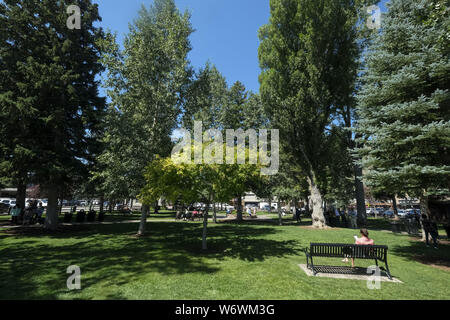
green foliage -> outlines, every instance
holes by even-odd
[[[39,1],[10,0],[0,3],[0,133],[2,138],[0,142],[0,169],[3,175],[8,176],[13,184],[35,182],[44,185],[57,184],[62,188],[66,182],[79,181],[87,177],[88,169],[95,161],[95,157],[99,150],[105,106],[105,99],[98,96],[98,82],[95,77],[104,70],[99,61],[100,49],[96,43],[103,38],[103,30],[93,25],[101,19],[98,12],[98,5],[89,1]],[[65,24],[68,17],[66,10],[70,4],[77,4],[81,10],[81,30],[69,30]]]
[[[107,130],[104,141],[107,147],[100,159],[103,166],[96,176],[103,181],[104,191],[110,196],[134,197],[138,194],[144,183],[143,172],[146,165],[158,155],[165,156],[171,153],[172,144],[170,136],[176,126],[191,73],[186,54],[191,50],[189,37],[193,30],[190,23],[190,16],[188,12],[181,14],[177,9],[173,0],[158,0],[148,9],[142,7],[137,18],[131,26],[129,33],[125,38],[123,51],[119,49],[115,35],[109,34],[107,39],[101,43],[107,53],[103,57],[103,63],[108,67],[108,74],[105,80],[105,86],[109,88],[108,94],[111,99],[107,124]]]
[[[335,173],[337,166],[329,165],[330,159],[342,156],[331,152],[337,151],[329,145],[335,140],[332,122],[336,118],[336,114],[351,103],[357,74],[359,47],[357,43],[358,33],[357,24],[361,1],[346,1],[270,0],[271,15],[269,23],[261,28],[259,34],[261,41],[259,52],[259,59],[262,70],[260,77],[260,89],[262,101],[271,126],[280,130],[280,143],[290,162],[297,172],[307,178],[310,188],[314,190],[314,208],[318,216],[317,221],[324,220],[321,212],[317,211],[322,205],[322,194],[330,191],[327,184],[329,174],[334,175],[334,183],[342,177],[341,172]],[[338,188],[341,184],[332,186]]]
[[[367,184],[377,191],[389,194],[404,193],[419,195],[448,193],[450,182],[450,156],[448,147],[450,143],[450,63],[448,50],[442,51],[441,41],[445,36],[447,30],[438,24],[423,23],[432,20],[433,14],[423,1],[405,0],[392,0],[389,4],[389,10],[384,20],[383,32],[377,35],[367,54],[367,67],[363,79],[363,87],[358,97],[358,112],[360,117],[356,132],[363,135],[364,146],[358,149],[358,153],[363,159],[362,164],[367,171],[365,176]]]
[[[183,127],[189,130],[193,129],[194,121],[202,121],[205,128],[217,128],[221,125],[219,119],[221,111],[227,103],[227,94],[228,90],[226,81],[214,65],[207,63],[206,66],[198,71],[195,78],[187,89],[185,107],[183,115]]]
[[[228,201],[232,198],[241,195],[260,184],[261,179],[265,178],[260,175],[260,166],[249,164],[211,164],[177,163],[171,158],[158,158],[148,165],[144,174],[146,183],[141,192],[140,197],[143,203],[150,204],[163,197],[175,203],[179,200],[188,205],[197,202],[209,203],[214,202],[224,202]],[[208,144],[204,143],[203,147],[203,151]],[[246,158],[248,163],[248,148]],[[226,149],[225,143],[222,149]]]

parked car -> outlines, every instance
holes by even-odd
[[[88,205],[88,201],[86,200],[80,200],[78,201],[77,202],[78,206],[86,206]]]
[[[9,199],[4,199],[0,201],[2,202],[0,203],[6,204],[4,205],[10,206],[10,202],[13,200]]]
[[[421,213],[420,214],[420,209],[407,209],[406,211],[406,215],[409,216],[413,216],[417,214],[420,215]]]
[[[407,215],[407,211],[402,209],[398,210],[398,215],[401,217],[405,217]]]
[[[386,217],[393,217],[394,215],[394,211],[392,210],[388,210],[384,211],[383,215]]]

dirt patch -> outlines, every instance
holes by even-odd
[[[90,226],[84,225],[59,225],[55,230],[51,230],[47,229],[42,226],[24,226],[14,227],[2,230],[2,232],[8,235],[31,236],[52,235],[57,234],[61,234],[71,232],[78,232],[88,230]]]
[[[421,256],[417,256],[413,258],[419,262],[426,265],[440,269],[446,271],[450,271],[450,260],[444,260],[439,258],[433,257]]]

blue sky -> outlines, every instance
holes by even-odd
[[[224,75],[229,85],[239,80],[250,90],[258,93],[259,89],[258,77],[260,73],[258,58],[258,49],[259,45],[258,34],[259,28],[268,22],[270,14],[269,0],[175,0],[180,11],[189,10],[192,16],[191,21],[195,31],[191,37],[192,50],[189,55],[189,59],[194,67],[198,68],[204,65],[208,60],[217,66],[218,70]],[[118,32],[120,43],[128,30],[128,24],[134,20],[142,4],[148,7],[154,1],[150,0],[94,0],[99,6],[100,14],[103,20],[100,26]],[[382,4],[382,11],[386,10]]]

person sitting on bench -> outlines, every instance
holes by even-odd
[[[359,238],[356,236],[354,236],[356,245],[374,245],[374,240],[369,238],[369,234],[367,229],[363,228],[361,229],[360,230],[361,238]],[[343,262],[348,262],[348,257],[344,258]],[[350,258],[352,259],[352,269],[354,266],[354,258]]]

